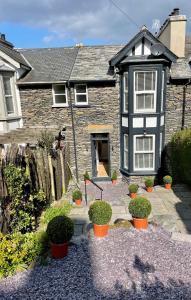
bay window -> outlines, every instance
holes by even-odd
[[[134,74],[134,111],[135,113],[139,113],[156,112],[156,100],[157,80],[157,72],[155,71],[135,71]]]
[[[2,76],[3,86],[4,96],[5,102],[6,112],[8,116],[14,114],[15,112],[13,97],[14,96],[13,93],[12,80],[12,76],[8,75],[6,76]]]
[[[155,164],[154,165],[155,157],[155,135],[148,135],[144,136],[140,135],[136,135],[135,137],[134,135],[134,170],[154,170]]]

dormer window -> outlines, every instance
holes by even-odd
[[[68,106],[67,93],[66,86],[63,84],[54,84],[52,88],[53,94],[53,106],[63,107]]]
[[[157,83],[156,85],[157,79],[157,72],[155,71],[135,71],[134,74],[134,111],[135,113],[139,113],[156,112],[156,97]]]
[[[88,96],[87,85],[85,84],[76,84],[74,88],[75,92],[75,104],[78,105],[87,105],[88,103]]]

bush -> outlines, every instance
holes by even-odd
[[[86,171],[83,176],[84,176],[84,180],[90,180],[90,177],[88,171]]]
[[[170,145],[169,149],[170,151],[170,160],[172,175],[174,179],[180,182],[187,183],[191,186],[191,167],[190,169],[191,163],[191,129],[184,129],[186,130],[179,131],[173,135]]]
[[[82,199],[82,192],[80,190],[76,190],[72,193],[72,197],[74,201],[80,199]]]
[[[6,276],[13,275],[15,272],[20,271],[25,269],[38,260],[40,256],[42,256],[46,254],[48,250],[48,241],[47,234],[44,232],[28,233],[24,234],[18,233],[4,235],[0,232],[0,260],[1,264],[0,273],[0,278]]]
[[[163,180],[164,184],[172,184],[172,177],[169,175],[167,175],[163,177]]]
[[[128,188],[130,193],[137,193],[138,189],[138,185],[136,184],[130,184]]]
[[[129,211],[131,215],[135,218],[139,218],[143,219],[148,217],[151,211],[151,204],[149,200],[145,198],[141,197],[137,197],[136,199],[132,199],[129,204]]]
[[[153,187],[154,185],[154,179],[149,178],[145,180],[145,185],[148,189],[148,187]]]
[[[47,229],[46,231],[50,241],[53,243],[58,244],[66,243],[67,242],[72,238],[74,231],[74,224],[72,220],[69,217],[65,216],[57,216],[51,220],[48,224]]]
[[[106,203],[108,202],[97,200],[99,201],[94,202],[90,207],[88,212],[89,216],[91,222],[95,224],[100,225],[108,224],[111,219],[112,213],[112,209],[109,203]]]
[[[61,207],[50,207],[46,209],[42,217],[42,221],[44,224],[48,224],[54,217],[59,216],[68,215],[70,213],[72,206],[70,203],[66,203]]]
[[[112,179],[113,180],[117,180],[117,171],[115,169],[112,174],[111,180]]]

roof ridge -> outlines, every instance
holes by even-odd
[[[69,82],[71,75],[74,68],[74,66],[76,62],[77,57],[79,52],[80,47],[78,47],[76,52],[76,56],[74,60],[73,65],[70,72],[68,79]]]

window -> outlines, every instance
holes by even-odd
[[[57,84],[53,85],[53,101],[55,106],[67,106],[68,104],[67,97],[67,93],[66,86],[63,84]]]
[[[124,168],[127,169],[128,169],[128,135],[126,134],[124,134]]]
[[[128,73],[124,73],[123,76],[123,93],[124,91],[123,98],[123,112],[128,112]]]
[[[13,99],[12,86],[12,77],[8,76],[3,76],[3,83],[4,93],[5,103],[7,114],[8,115],[14,114],[15,110],[14,109]]]
[[[87,105],[88,103],[88,98],[87,85],[83,84],[76,84],[75,87],[75,103],[78,105],[85,105],[83,104]]]
[[[164,71],[162,71],[162,80],[161,95],[161,112],[163,112],[164,98]]]
[[[153,135],[149,135],[145,136],[134,136],[134,170],[154,170],[154,160],[155,154],[154,156],[155,150],[155,136]]]
[[[157,75],[156,71],[135,71],[134,74],[134,112],[155,112],[156,110],[156,89]]]

